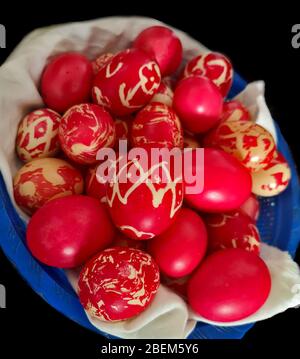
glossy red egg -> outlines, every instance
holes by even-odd
[[[93,71],[91,63],[85,56],[78,53],[65,53],[54,57],[46,67],[41,78],[41,93],[46,106],[60,113],[63,113],[71,107],[78,104],[89,101],[92,85],[93,75]]]
[[[179,278],[190,274],[199,264],[205,255],[207,246],[207,233],[204,222],[198,214],[190,209],[186,208],[180,209],[174,222],[163,234],[157,236],[149,241],[148,246],[149,253],[152,255],[159,267],[162,273],[170,277]]]
[[[87,196],[74,195],[53,200],[46,204],[35,213],[28,224],[26,235],[27,244],[33,256],[43,263],[52,266],[60,268],[73,268],[83,264],[93,255],[99,251],[107,247],[112,243],[114,236],[114,229],[105,206],[95,199]]]
[[[103,106],[115,116],[124,116],[138,110],[147,104],[158,90],[161,80],[160,70],[156,62],[152,60],[142,51],[138,49],[127,49],[117,54],[101,68],[95,77],[92,92],[94,102]]]
[[[244,202],[240,208],[245,214],[247,214],[250,218],[256,222],[258,220],[260,207],[259,201],[255,195],[251,194],[251,196]]]
[[[241,249],[227,249],[222,251],[218,251],[207,257],[193,275],[188,284],[188,300],[190,305],[195,312],[201,316],[209,320],[219,322],[234,322],[246,318],[261,308],[267,299],[271,288],[271,277],[268,268],[262,259],[255,254]]]
[[[204,148],[204,183],[203,190],[199,189],[199,193],[188,193],[185,189],[185,199],[188,204],[197,209],[206,212],[221,212],[233,210],[239,208],[249,197],[251,193],[251,177],[247,170],[235,158],[221,150],[210,148]],[[196,166],[201,166],[193,161],[192,166],[193,172],[196,173]]]
[[[202,133],[207,131],[218,124],[221,118],[223,102],[222,96],[216,85],[208,78],[195,76],[191,76],[180,81],[175,89],[173,103],[174,109],[181,120],[184,128],[193,133]]]
[[[155,59],[159,66],[162,76],[166,76],[171,74],[175,72],[179,66],[181,62],[182,58],[182,45],[179,39],[172,30],[166,27],[162,26],[152,26],[142,31],[133,42],[133,47],[140,49],[147,53],[151,58]]]
[[[84,266],[81,272],[78,284],[79,298],[81,303],[87,312],[93,317],[105,321],[119,321],[131,318],[139,314],[145,310],[154,299],[160,283],[158,267],[149,254],[134,248],[115,247],[104,250],[97,255]]]

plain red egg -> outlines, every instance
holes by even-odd
[[[91,93],[93,74],[92,64],[85,56],[78,53],[65,53],[55,57],[46,67],[41,78],[41,92],[43,100],[48,107],[60,113],[63,113],[72,106],[88,101],[90,97]]]
[[[174,109],[181,120],[184,128],[193,133],[202,133],[207,131],[218,124],[220,120],[222,112],[223,100],[222,96],[218,88],[210,79],[199,76],[191,76],[180,81],[175,89],[173,103]]]
[[[241,248],[254,253],[259,254],[260,246],[260,235],[254,221],[246,214],[241,210],[234,211],[223,213],[208,214],[204,217],[208,234],[208,244],[209,252],[211,253],[218,250],[222,250],[228,248]]]
[[[134,41],[133,46],[134,47],[144,51],[152,58],[155,59],[159,66],[162,76],[166,76],[171,74],[175,72],[179,66],[181,62],[182,58],[182,45],[179,39],[172,30],[166,27],[162,26],[154,26],[147,28],[140,33]]]
[[[178,212],[175,222],[162,234],[157,236],[148,242],[148,247],[149,253],[152,255],[159,267],[162,273],[170,277],[179,278],[188,275],[196,268],[203,258],[205,254],[207,246],[207,233],[204,222],[198,214],[192,210],[187,208],[183,208]]]
[[[232,156],[219,149],[208,148],[204,148],[204,168],[203,166],[204,183],[203,190],[199,189],[199,193],[187,193],[187,189],[190,184],[185,187],[185,199],[188,204],[197,209],[206,212],[223,212],[233,210],[239,208],[249,197],[251,193],[251,177],[247,170]],[[200,166],[200,164],[196,164],[194,160],[191,164],[193,173],[196,173],[196,166]]]
[[[145,310],[153,300],[159,287],[160,281],[159,270],[156,264],[149,254],[134,248],[118,247],[113,247],[105,250],[97,255],[84,266],[81,272],[78,284],[79,296],[80,301],[84,308],[91,316],[103,321],[117,321],[129,319],[139,314]]]
[[[87,196],[77,195],[72,195],[65,197],[56,199],[49,202],[39,209],[33,216],[29,222],[26,234],[26,242],[33,256],[46,265],[62,268],[73,268],[83,264],[93,255],[99,251],[107,247],[112,243],[115,231],[111,222],[105,206],[98,200]]]
[[[240,208],[246,214],[253,220],[256,222],[258,220],[260,207],[259,201],[255,195],[254,194],[250,194],[252,195],[244,202]]]
[[[242,249],[228,249],[214,253],[207,257],[193,275],[188,284],[188,301],[193,310],[199,315],[209,320],[219,322],[234,322],[245,318],[256,312],[266,301],[270,292],[271,286],[271,277],[268,268],[262,259],[258,256]]]

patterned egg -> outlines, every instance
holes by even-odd
[[[246,168],[252,172],[255,172],[260,170],[267,166],[274,156],[276,146],[273,137],[268,131],[258,124],[246,121],[226,121],[219,125],[212,136],[210,136],[209,145],[219,147],[239,160]],[[207,144],[207,140],[203,142]]]
[[[208,78],[214,82],[219,88],[224,98],[230,90],[232,84],[233,74],[233,70],[232,65],[230,61],[227,57],[222,54],[213,52],[207,52],[196,57],[189,61],[186,66],[184,70],[183,77],[187,77],[196,75],[199,76],[204,76]]]
[[[183,132],[180,121],[173,109],[165,104],[159,103],[151,103],[146,106],[138,113],[133,122],[131,132],[131,142],[134,147],[154,147],[158,148],[165,147],[170,149],[176,147],[183,148]]]
[[[93,104],[82,104],[71,107],[63,116],[59,127],[59,137],[62,149],[69,158],[74,161],[81,164],[94,164],[97,162],[96,157],[98,150],[104,147],[113,147],[115,143],[115,126],[112,118],[108,112],[103,107]]]
[[[140,160],[136,157],[130,160],[119,158],[116,167],[115,176],[110,182],[107,189],[107,199],[114,224],[127,236],[133,239],[138,239],[142,240],[151,238],[161,233],[169,227],[174,220],[183,200],[183,188],[182,175],[177,176],[176,172],[161,159],[157,160],[149,155],[149,162]]]
[[[101,68],[107,64],[109,60],[111,60],[114,55],[111,53],[105,53],[99,56],[93,61],[92,62],[93,71],[95,75],[99,72]]]
[[[229,101],[225,101],[223,105],[223,109],[221,119],[222,117],[222,121],[251,121],[251,116],[248,110],[240,101],[236,100],[233,100]]]
[[[18,127],[16,142],[16,150],[19,157],[22,161],[27,162],[37,158],[51,157],[56,155],[60,148],[58,136],[58,129],[61,118],[59,114],[49,109],[44,108],[33,111],[23,118]]]
[[[240,320],[249,316],[257,311],[266,301],[269,295],[271,288],[271,278],[269,270],[264,261],[257,255],[239,248],[233,248],[215,252],[206,258],[199,268],[194,273],[188,284],[188,301],[192,309],[199,315],[209,320],[219,322],[232,322]]]
[[[83,179],[81,173],[65,161],[54,158],[45,158],[43,159],[36,159],[24,165],[16,174],[13,181],[14,197],[16,202],[26,213],[31,214],[50,200],[59,197],[61,197],[73,194],[80,194],[83,190]]]
[[[172,107],[173,99],[174,95],[173,91],[169,85],[167,84],[167,80],[165,80],[163,79],[159,87],[157,92],[153,97],[150,102],[157,102],[162,103],[168,106]]]
[[[147,28],[141,32],[133,42],[133,47],[137,48],[143,51],[148,54],[151,58],[155,59],[159,66],[162,75],[165,76],[169,75],[175,72],[179,66],[181,62],[182,58],[182,45],[179,39],[172,30],[166,27],[162,26],[153,26]]]
[[[219,123],[222,112],[223,100],[220,92],[216,85],[208,78],[195,76],[191,76],[180,81],[175,89],[173,103],[174,109],[179,117],[185,129],[193,133],[202,133],[208,131]]]
[[[80,274],[78,285],[79,298],[81,303],[90,316],[103,321],[119,321],[128,319],[137,315],[146,309],[153,300],[157,292],[160,282],[159,270],[156,264],[149,254],[134,248],[118,247],[114,247],[105,250],[97,255],[84,266]]]
[[[107,183],[103,183],[99,181],[98,180],[96,174],[98,166],[97,164],[96,166],[89,168],[86,175],[85,182],[85,191],[87,195],[95,198],[99,199],[101,203],[106,203],[106,191]]]
[[[270,161],[266,167],[257,172],[252,173],[252,192],[257,195],[267,197],[277,195],[282,192],[286,189],[289,183],[291,176],[291,171],[288,164],[283,155],[276,151],[274,158]]]
[[[243,212],[249,216],[252,220],[256,222],[258,220],[260,207],[259,201],[255,195],[251,194],[251,195],[243,204],[240,208]]]
[[[149,58],[143,51],[136,49],[127,49],[114,56],[98,73],[95,78],[92,91],[94,102],[105,107],[113,114],[117,116],[123,116],[132,113],[136,111],[148,103],[157,91],[160,85],[161,79],[160,71],[157,63]]]
[[[215,214],[211,214],[204,216],[207,227],[208,237],[208,247],[210,253],[219,250],[230,248],[240,248],[259,254],[260,246],[260,238],[258,230],[254,222],[250,217],[240,210],[235,210],[237,211]]]

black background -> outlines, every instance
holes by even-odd
[[[299,135],[300,113],[300,49],[293,49],[291,42],[292,37],[291,28],[293,24],[300,23],[300,18],[293,18],[293,13],[298,10],[290,7],[289,15],[283,17],[283,10],[275,15],[273,5],[272,12],[261,13],[261,9],[255,5],[241,2],[238,8],[229,4],[224,11],[215,4],[209,9],[204,9],[201,4],[195,5],[185,3],[184,8],[180,3],[164,4],[166,10],[158,12],[152,10],[161,10],[162,4],[153,6],[153,2],[145,2],[139,6],[112,2],[110,12],[106,3],[96,2],[76,5],[72,4],[63,7],[48,1],[31,7],[27,3],[21,9],[19,4],[12,10],[1,10],[0,23],[6,26],[7,36],[7,49],[0,49],[0,64],[27,33],[38,27],[65,22],[86,20],[109,15],[142,15],[156,18],[188,33],[211,49],[223,52],[230,57],[236,70],[248,81],[261,79],[266,81],[266,99],[273,116],[278,122],[285,137],[290,145],[297,163],[300,163]],[[99,358],[99,346],[104,339],[99,336],[84,329],[73,323],[51,308],[26,285],[0,250],[0,283],[5,284],[7,291],[7,310],[0,310],[0,358],[4,345],[9,349],[10,355],[19,354],[43,358],[45,353],[62,358],[62,352],[74,355],[84,349],[85,358]],[[271,319],[257,324],[246,335],[242,342],[226,344],[226,350],[248,352],[262,346],[269,351],[276,346],[286,346],[290,348],[297,344],[295,328],[300,321],[300,309],[288,311]],[[202,349],[210,352],[223,349],[225,343],[218,343]],[[137,10],[142,5],[143,11]],[[172,12],[177,9],[177,14]],[[297,258],[299,264],[299,252]]]

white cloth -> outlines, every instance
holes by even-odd
[[[21,165],[16,157],[14,148],[17,125],[21,118],[31,110],[43,105],[38,89],[39,80],[46,61],[52,56],[58,53],[71,50],[83,52],[91,58],[103,52],[115,52],[128,46],[130,42],[143,28],[160,23],[155,20],[146,18],[134,17],[125,18],[115,17],[79,23],[74,23],[50,27],[36,30],[27,36],[14,51],[0,69],[0,168],[13,203],[12,186],[12,177]],[[196,319],[205,320],[194,315],[180,297],[161,285],[153,303],[138,317],[120,323],[106,323],[90,318],[91,323],[98,328],[106,332],[122,338],[186,338],[196,325]],[[262,255],[270,270],[272,277],[272,290],[269,298],[263,307],[256,313],[242,321],[225,324],[230,325],[243,324],[265,319],[289,308],[300,305],[300,276],[298,267],[288,254],[270,246],[264,245],[262,251]],[[250,109],[257,122],[265,127],[276,137],[273,121],[264,99],[264,82],[256,82],[248,86],[246,90],[238,96]],[[175,30],[184,45],[184,58],[187,60],[206,49],[205,47],[182,32]],[[77,277],[77,271],[68,271],[68,275],[72,284],[76,289]],[[29,219],[18,209],[21,216],[26,220]]]

